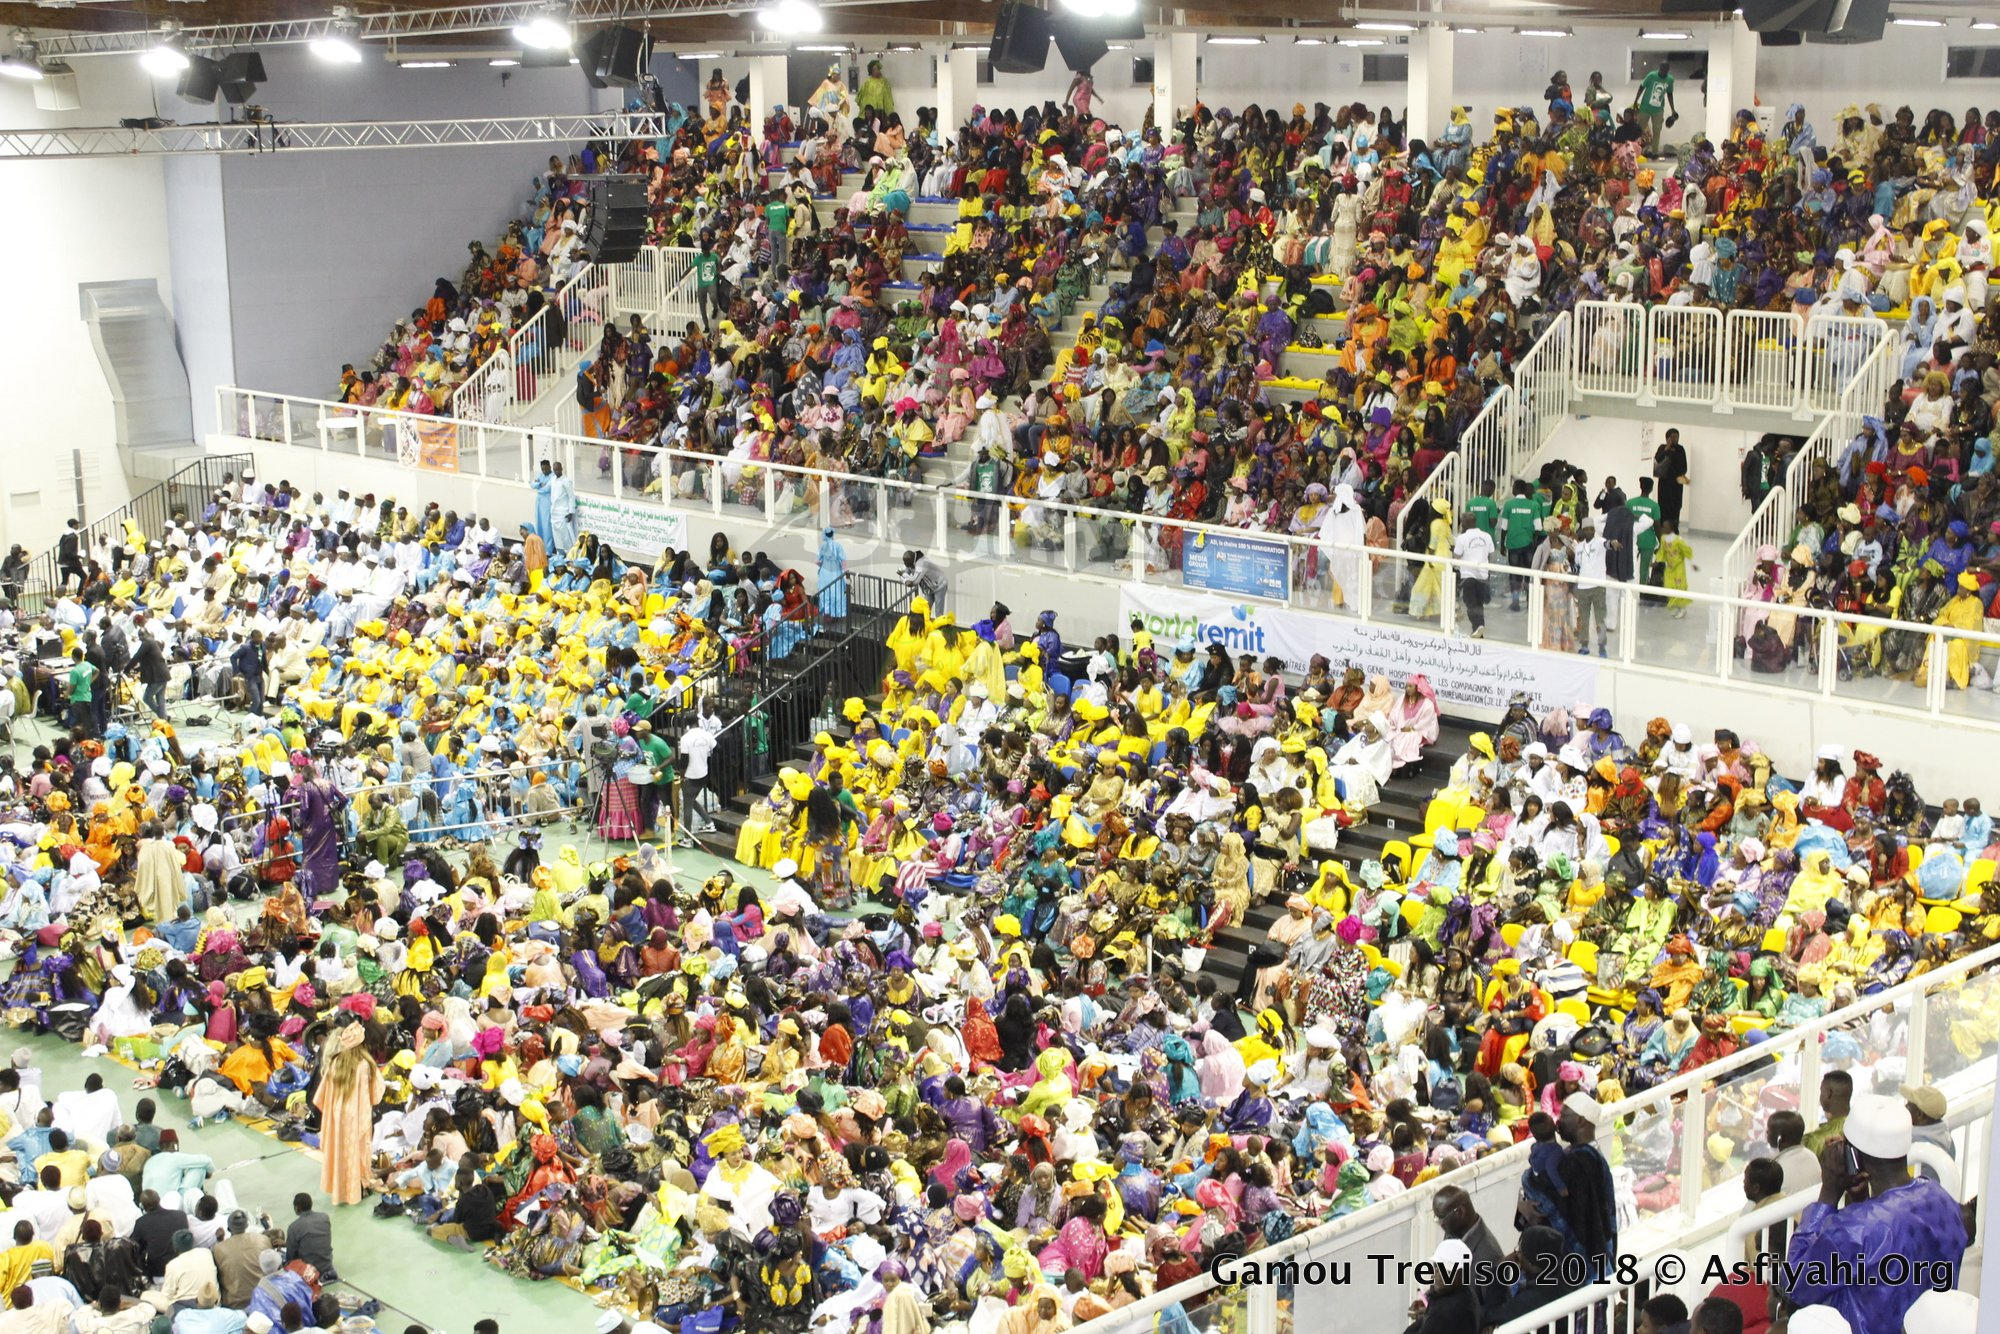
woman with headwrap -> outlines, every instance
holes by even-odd
[[[335,1027],[324,1043],[320,1079],[312,1099],[320,1114],[322,1158],[322,1188],[333,1204],[359,1204],[368,1178],[375,1106],[382,1096],[384,1084],[379,1067],[364,1045],[365,1026],[357,1021]]]

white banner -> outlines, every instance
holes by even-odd
[[[1350,664],[1399,684],[1419,672],[1429,677],[1445,713],[1497,718],[1517,690],[1532,694],[1537,717],[1553,707],[1596,704],[1599,666],[1589,657],[1540,652],[1488,640],[1452,637],[1412,627],[1365,623],[1258,603],[1237,603],[1221,597],[1139,584],[1121,584],[1121,621],[1140,616],[1162,654],[1170,654],[1180,637],[1191,635],[1204,652],[1210,642],[1220,642],[1233,657],[1244,652],[1280,658],[1294,675],[1303,675],[1315,653],[1327,657],[1336,676]]]
[[[664,548],[684,549],[686,545],[687,517],[656,504],[626,502],[579,494],[577,524],[579,531],[591,532],[628,557],[652,563]]]

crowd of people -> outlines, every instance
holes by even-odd
[[[195,1120],[244,1114],[320,1146],[327,1199],[396,1213],[524,1278],[566,1278],[661,1326],[718,1307],[761,1329],[876,1318],[904,1332],[965,1322],[1029,1334],[1110,1311],[1204,1268],[1534,1139],[1521,1213],[1579,1257],[1614,1257],[1620,1223],[1649,1208],[1681,1162],[1672,1135],[1623,1143],[1613,1164],[1589,1147],[1604,1106],[2000,939],[1992,824],[1972,798],[1932,814],[1909,780],[1865,753],[1824,752],[1813,774],[1789,782],[1753,744],[1656,719],[1628,742],[1605,709],[1513,707],[1455,758],[1419,832],[1352,863],[1339,845],[1393,784],[1418,783],[1442,722],[1425,679],[1394,683],[1320,660],[1297,682],[1277,662],[1106,635],[1087,652],[1065,644],[1053,611],[1017,636],[1006,607],[961,628],[932,580],[887,637],[881,699],[846,701],[808,763],[784,769],[741,830],[741,868],[683,885],[650,837],[624,856],[541,849],[539,832],[565,815],[620,840],[656,827],[576,810],[602,734],[648,769],[633,800],[688,810],[672,744],[650,729],[699,660],[677,552],[648,576],[603,551],[537,569],[535,525],[467,560],[448,517],[362,503],[344,512],[247,479],[156,541],[127,536],[120,580],[63,597],[30,634],[75,637],[64,732],[0,775],[9,807],[0,923],[15,955],[5,1013],[132,1062]],[[223,603],[259,617],[326,591],[324,675],[275,683],[276,724],[241,693],[242,737],[185,750],[172,723],[96,729],[90,655],[116,634],[198,660],[212,653],[189,610]],[[1231,990],[1210,966],[1263,903],[1286,906]],[[1891,1057],[1830,1037],[1825,1059],[1866,1091],[1892,1077]],[[1993,1017],[1970,1005],[1941,1034],[1969,1060],[2000,1044]],[[430,776],[444,789],[436,824],[403,818],[405,785]],[[405,593],[339,573],[355,560],[411,578]],[[264,553],[302,531],[274,572]]]
[[[132,535],[25,633],[23,691],[69,726],[0,780],[8,804],[8,1014],[149,1065],[196,1117],[249,1112],[320,1144],[328,1199],[384,1207],[524,1278],[568,1279],[658,1326],[721,1309],[758,1330],[878,1321],[885,1334],[954,1327],[1048,1334],[1526,1140],[1521,1242],[1604,1263],[1625,1223],[1683,1185],[1677,1130],[1597,1149],[1607,1106],[2000,940],[1994,825],[1973,796],[1931,809],[1908,777],[1863,751],[1822,749],[1810,774],[1781,775],[1754,742],[1658,717],[1628,738],[1593,702],[1535,713],[1524,696],[1457,755],[1419,830],[1360,860],[1340,848],[1392,784],[1416,784],[1442,733],[1433,690],[1317,658],[1306,675],[1189,640],[1066,644],[1051,611],[1018,636],[1004,606],[968,626],[925,596],[893,630],[880,698],[845,700],[808,763],[783,769],[742,828],[736,869],[683,886],[651,839],[661,807],[698,821],[658,711],[703,715],[692,683],[760,632],[770,653],[829,596],[753,553],[665,553],[649,573],[575,528],[574,481],[548,465],[536,524],[502,535],[484,521],[244,482],[171,532]],[[724,455],[723,485],[752,485],[767,461],[881,478],[969,440],[978,490],[1306,534],[1393,532],[1411,493],[1557,312],[1586,297],[1855,315],[1911,304],[1917,339],[1888,461],[1859,445],[1803,550],[1811,574],[1873,543],[1881,571],[1987,570],[1961,523],[1987,516],[1993,325],[1977,270],[2000,135],[1857,112],[1823,145],[1799,112],[1652,160],[1672,80],[1652,79],[1622,114],[1600,80],[1501,115],[1481,144],[1462,113],[1429,145],[1363,108],[1212,111],[1126,133],[1072,104],[904,125],[878,72],[853,96],[833,70],[792,127],[782,108],[762,135],[721,80],[660,140],[604,147],[543,181],[534,219],[437,295],[343,396],[424,410],[572,263],[582,178],[599,164],[647,174],[657,240],[694,247],[705,320],[677,337],[607,323],[577,399],[626,484],[692,494],[706,472],[663,470],[650,444]],[[1594,534],[1560,476],[1509,517],[1500,501],[1399,525],[1427,550],[1476,528],[1560,572]],[[175,658],[196,696],[243,707],[247,736],[187,754],[166,714]],[[1444,1287],[1415,1318],[1423,1334],[1458,1334],[1556,1295]],[[1892,1047],[1829,1033],[1821,1054],[1859,1096],[1900,1089]],[[1873,1105],[1848,1139],[1887,1196],[1911,1118]],[[913,198],[958,201],[940,266],[903,285]],[[1333,365],[1295,405],[1264,392],[1326,316],[1339,328]],[[1790,1107],[1780,1081],[1704,1148],[1748,1176],[1750,1148]],[[537,827],[579,814],[632,854],[543,853]],[[1969,1003],[1932,1037],[1974,1060],[2000,1046],[2000,1019]],[[1665,461],[1659,515],[1617,505],[1670,554],[1687,461]],[[1212,967],[1253,912],[1285,907],[1230,989]],[[1053,333],[1103,274],[1111,291],[1068,348]],[[1476,1255],[1477,1212],[1440,1193],[1453,1241]],[[154,722],[122,723],[113,689],[130,670]],[[813,205],[852,166],[861,183],[824,226]],[[836,531],[871,493],[834,486]],[[260,900],[247,930],[226,901]]]

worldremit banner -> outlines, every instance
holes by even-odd
[[[1594,705],[1599,672],[1595,660],[1579,656],[1544,653],[1482,639],[1451,637],[1417,628],[1365,623],[1255,603],[1243,603],[1205,594],[1128,584],[1120,586],[1123,621],[1139,616],[1162,652],[1170,653],[1177,641],[1190,636],[1204,653],[1209,643],[1220,643],[1233,657],[1244,652],[1280,658],[1293,674],[1304,674],[1314,654],[1326,656],[1337,674],[1350,663],[1371,675],[1379,673],[1399,684],[1418,672],[1428,676],[1446,712],[1498,715],[1517,690],[1532,694],[1537,715],[1556,706]]]

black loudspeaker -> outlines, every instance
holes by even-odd
[[[996,21],[989,54],[990,67],[997,73],[1019,74],[1039,72],[1045,67],[1050,36],[1049,14],[1045,11],[1015,0],[1007,0],[1000,8]]]
[[[631,261],[645,245],[648,215],[646,184],[641,177],[607,177],[593,189],[590,219],[585,241],[593,259],[600,263],[622,263]]]
[[[190,102],[212,104],[219,92],[222,80],[222,66],[220,62],[204,56],[189,54],[189,66],[180,74],[176,89],[177,95]]]
[[[578,62],[593,86],[637,87],[642,80],[646,44],[646,35],[635,29],[621,25],[600,30],[585,43]]]
[[[1812,31],[1824,29],[1834,0],[1743,0],[1742,12],[1745,23],[1751,30],[1759,33],[1782,30]]]
[[[1106,41],[1093,24],[1088,26],[1070,15],[1053,15],[1049,24],[1055,44],[1067,68],[1074,72],[1086,72],[1109,51]]]
[[[254,51],[230,53],[221,61],[221,91],[224,98],[230,105],[241,105],[247,102],[257,87],[267,80],[260,54]]]
[[[1759,45],[1763,47],[1791,47],[1803,45],[1804,35],[1797,31],[1774,31],[1759,34]]]
[[[1807,35],[1809,41],[1828,44],[1858,44],[1882,40],[1889,15],[1888,0],[1835,0],[1824,33],[1808,30]]]

